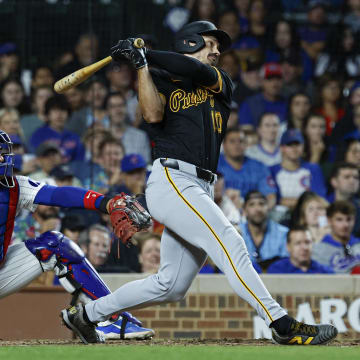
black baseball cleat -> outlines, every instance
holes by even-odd
[[[80,305],[73,306],[67,309],[62,310],[60,316],[62,318],[63,322],[70,330],[74,331],[84,344],[95,343],[104,343],[105,339],[103,335],[96,332],[96,325],[84,319],[84,309],[83,305],[79,304]]]
[[[290,327],[290,333],[283,335],[279,335],[276,330],[272,328],[272,338],[275,343],[283,345],[322,345],[327,343],[334,339],[339,334],[335,326],[329,325],[310,325],[300,322],[293,320]]]

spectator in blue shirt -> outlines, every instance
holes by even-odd
[[[338,200],[331,204],[327,209],[327,218],[331,229],[331,233],[324,236],[321,242],[314,245],[312,258],[324,265],[331,267],[335,273],[359,273],[360,267],[360,239],[352,235],[355,222],[355,215],[356,211],[354,205],[347,201]]]
[[[360,104],[353,106],[353,123],[356,127],[356,129],[348,133],[344,136],[344,139],[355,139],[360,140]]]
[[[327,1],[323,0],[311,0],[308,4],[308,9],[307,16],[308,22],[306,25],[299,28],[298,33],[301,41],[301,45],[310,59],[315,60],[325,47],[326,41],[328,36],[327,15],[327,9],[328,5]]]
[[[316,193],[320,196],[325,197],[326,191],[322,173],[320,168],[317,164],[313,164],[302,161],[302,158],[304,146],[304,140],[300,131],[296,129],[287,130],[281,137],[280,146],[282,157],[281,164],[273,166],[270,169],[277,188],[277,195],[279,204],[291,209],[295,207],[297,200],[305,190],[310,190]]]
[[[334,273],[331,269],[311,259],[313,241],[312,241],[310,233],[304,226],[297,226],[290,229],[287,235],[287,248],[290,256],[279,260],[270,265],[267,271],[268,274],[277,274],[282,273],[295,274],[312,274],[316,273],[321,274],[325,274]]]
[[[62,150],[64,154],[64,161],[69,162],[75,160],[83,161],[85,154],[85,150],[83,144],[82,144],[78,135],[67,130],[65,128],[70,112],[70,107],[66,99],[63,95],[57,95],[48,99],[45,104],[45,109],[46,121],[45,125],[36,130],[30,138],[30,145],[33,151],[35,151],[39,145],[45,142],[49,142],[56,143]]]
[[[223,174],[225,181],[225,187],[226,189],[230,188],[239,190],[242,198],[251,190],[257,190],[266,196],[270,209],[274,206],[276,199],[275,193],[276,191],[272,177],[267,167],[258,161],[248,158],[244,155],[246,147],[246,137],[243,130],[236,128],[230,128],[226,131],[223,143],[224,154],[220,155],[218,167],[218,171]]]
[[[261,72],[263,78],[262,85],[262,92],[246,99],[241,105],[239,109],[239,123],[240,125],[252,128],[256,128],[262,114],[266,112],[270,113],[274,113],[278,115],[281,123],[285,122],[287,107],[286,101],[279,96],[282,88],[282,70],[280,65],[276,63],[266,63]]]
[[[247,220],[246,223],[240,224],[240,229],[244,239],[252,262],[256,262],[264,267],[271,261],[280,257],[288,256],[288,253],[286,247],[286,236],[289,229],[269,219],[269,209],[266,197],[260,192],[255,190],[246,194],[244,206],[244,214]]]
[[[122,159],[121,164],[122,178],[122,182],[112,185],[109,189],[109,193],[117,194],[123,192],[130,195],[135,195],[144,192],[146,180],[146,162],[144,158],[139,154],[128,154]]]
[[[278,115],[271,113],[264,113],[259,120],[259,124],[257,128],[257,132],[259,140],[258,143],[247,148],[246,153],[247,156],[260,162],[267,166],[272,166],[281,163],[281,154],[279,144],[280,121]]]

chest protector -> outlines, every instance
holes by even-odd
[[[16,212],[19,196],[19,187],[18,183],[15,178],[15,186],[10,188],[0,186],[0,263],[4,261],[8,247],[10,243],[14,227]]]

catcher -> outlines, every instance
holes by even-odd
[[[58,187],[35,181],[26,176],[13,176],[14,155],[12,151],[12,143],[8,135],[0,129],[0,298],[4,297],[18,291],[40,275],[46,271],[54,271],[64,289],[73,295],[72,304],[78,301],[85,304],[92,300],[110,294],[110,290],[76,244],[59,232],[51,231],[45,232],[36,238],[27,240],[22,243],[10,245],[13,231],[15,218],[22,208],[34,212],[38,204],[72,208],[82,208],[96,210],[110,214],[115,233],[122,241],[127,242],[138,231],[146,229],[151,225],[151,218],[147,211],[143,209],[136,199],[122,193],[112,198],[107,197],[94,191],[73,187]],[[153,330],[142,328],[140,321],[128,313],[124,312],[112,320],[99,324],[93,340],[100,343],[106,338],[117,339],[140,338],[147,338],[154,335]]]

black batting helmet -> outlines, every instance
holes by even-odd
[[[231,46],[231,39],[227,33],[223,31],[218,29],[214,24],[208,21],[196,21],[185,25],[180,31],[176,33],[174,43],[174,50],[179,53],[194,53],[202,49],[205,45],[204,40],[201,35],[210,35],[216,37],[220,44],[219,49],[221,53]],[[196,44],[191,46],[190,46],[189,42]]]

